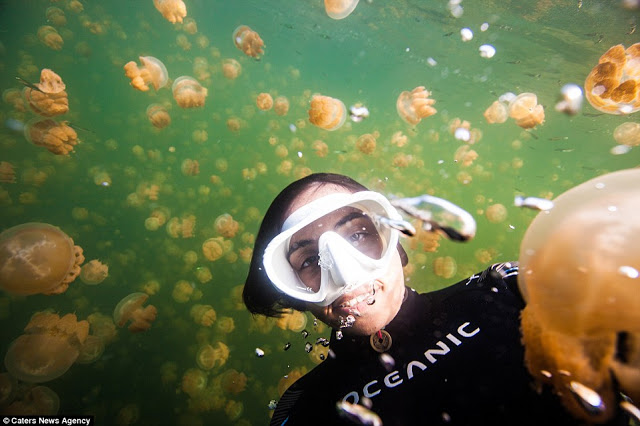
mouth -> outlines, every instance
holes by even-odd
[[[369,285],[364,285],[361,287],[369,289],[355,295],[351,294],[343,296],[333,303],[334,310],[343,311],[349,313],[350,310],[356,309],[361,312],[364,307],[367,307],[373,304],[375,295],[380,290],[380,283],[376,281]]]

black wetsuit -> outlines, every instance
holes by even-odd
[[[365,395],[370,401],[372,411],[379,415],[384,426],[397,425],[533,425],[537,426],[582,424],[567,413],[556,396],[548,389],[541,393],[537,391],[523,361],[524,354],[519,327],[519,314],[524,304],[517,287],[517,267],[510,264],[497,264],[480,274],[438,291],[420,294],[408,288],[399,314],[383,329],[391,335],[392,343],[387,353],[393,361],[373,350],[369,336],[336,338],[334,333],[331,340],[331,356],[291,386],[280,399],[270,425],[321,425],[355,424],[337,412],[336,401],[362,402]],[[626,424],[624,418],[618,418],[614,424]]]

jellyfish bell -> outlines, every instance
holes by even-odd
[[[171,118],[167,110],[164,105],[154,103],[149,105],[146,111],[147,117],[153,126],[159,129],[162,129],[168,126],[171,122]]]
[[[148,91],[149,89],[148,85],[151,84],[154,88],[156,90],[166,86],[168,82],[168,72],[163,62],[156,58],[151,56],[140,56],[139,59],[142,65],[140,68],[133,60],[124,65],[125,75],[131,80],[130,84],[139,91]]]
[[[502,123],[506,122],[509,116],[507,108],[503,102],[496,100],[487,108],[483,114],[486,120],[489,124]]]
[[[540,381],[552,384],[571,413],[587,421],[604,422],[614,414],[617,389],[637,401],[640,396],[637,379],[640,374],[640,347],[625,343],[640,340],[640,294],[637,290],[640,277],[640,223],[637,212],[640,207],[640,190],[637,183],[640,178],[640,169],[627,169],[599,176],[569,190],[555,199],[553,208],[536,216],[525,233],[520,249],[520,270],[518,285],[527,304],[522,313],[522,331],[525,344],[525,360],[530,373]],[[572,381],[576,381],[596,392],[602,399],[605,408],[599,413],[587,413],[572,393],[566,391]],[[548,372],[547,376],[541,376],[540,371]]]
[[[316,126],[331,131],[336,130],[342,126],[346,120],[347,114],[347,110],[343,102],[338,99],[320,95],[314,95],[310,102],[310,108],[308,112],[309,116],[309,121]]]
[[[45,68],[41,70],[40,81],[36,86],[44,93],[57,93],[66,90],[66,85],[60,76],[50,69]]]
[[[616,127],[613,134],[615,140],[620,144],[629,147],[637,146],[640,145],[640,124],[633,122],[625,122]]]
[[[34,118],[27,123],[24,128],[25,139],[37,146],[42,146],[54,154],[59,155],[67,155],[74,150],[75,145],[79,142],[76,131],[65,121],[59,122],[52,119],[46,119],[42,120],[38,118]]]
[[[515,120],[517,125],[523,128],[528,129],[533,128],[544,122],[545,115],[543,106],[538,104],[536,95],[532,93],[521,93],[512,100],[509,105],[509,116]]]
[[[172,89],[173,97],[178,105],[183,108],[195,108],[204,106],[205,100],[208,94],[208,90],[199,84],[199,82],[193,78],[188,76],[180,76],[173,82]]]
[[[149,296],[145,293],[137,292],[129,295],[122,299],[117,305],[114,310],[113,317],[115,324],[120,327],[125,326],[127,322],[132,321],[128,328],[133,333],[145,331],[151,327],[151,323],[156,320],[157,310],[154,305],[149,305],[143,308],[142,306],[147,300]]]
[[[343,19],[350,15],[354,10],[358,4],[359,0],[324,0],[325,10],[328,16],[333,19],[338,20]]]
[[[153,0],[154,6],[163,16],[168,21],[175,24],[177,22],[182,23],[184,18],[187,16],[187,12],[185,3],[181,0]]]
[[[46,93],[39,90],[35,90],[30,87],[25,87],[23,90],[23,95],[27,103],[33,112],[41,116],[47,117],[51,117],[67,113],[69,109],[68,98],[67,92],[63,90],[55,93]]]
[[[88,285],[95,285],[99,284],[107,278],[108,274],[108,265],[104,264],[98,260],[95,259],[88,262],[81,267],[80,280],[84,283]]]
[[[258,59],[261,57],[264,52],[264,42],[261,38],[258,33],[254,31],[249,27],[245,25],[241,25],[234,30],[232,36],[233,41],[236,47],[248,56]]]
[[[403,91],[398,98],[396,104],[398,115],[406,122],[413,125],[417,124],[424,118],[434,115],[437,111],[433,106],[436,101],[428,97],[432,94],[423,86],[419,86],[410,91]]]
[[[18,295],[49,294],[56,294],[64,292],[80,273],[80,266],[84,260],[80,246],[75,246],[73,240],[57,227],[43,223],[27,223],[7,229],[0,234],[0,288],[9,293]]]

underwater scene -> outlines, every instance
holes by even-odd
[[[40,259],[27,259],[39,268],[0,274],[0,414],[88,414],[100,425],[267,425],[277,400],[287,387],[327,357],[330,330],[308,313],[293,311],[279,319],[250,315],[241,299],[259,223],[272,200],[288,183],[314,172],[343,173],[393,200],[426,194],[450,201],[473,215],[478,229],[464,243],[423,228],[420,218],[411,218],[418,234],[401,240],[411,260],[405,270],[407,285],[421,292],[443,288],[499,262],[518,260],[522,238],[543,203],[590,179],[639,165],[640,123],[634,113],[640,108],[639,1],[615,0],[325,0],[1,0],[0,5],[0,215],[0,259],[19,243],[37,245],[40,235],[55,243]],[[42,369],[28,371],[21,360],[41,360]]]

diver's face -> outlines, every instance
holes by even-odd
[[[341,296],[331,304],[323,307],[313,303],[307,303],[306,307],[321,321],[335,329],[339,329],[342,321],[343,323],[349,314],[355,316],[355,321],[351,327],[341,329],[344,335],[369,335],[379,330],[388,324],[396,315],[402,303],[405,291],[403,270],[399,253],[394,249],[394,254],[387,270],[383,276],[377,278],[370,284],[364,284]],[[333,185],[311,188],[299,195],[289,208],[286,217],[302,206],[314,200],[333,193],[340,192],[351,193],[343,187]],[[322,228],[339,233],[346,226],[345,221],[349,216],[349,211],[341,209],[325,217]],[[309,246],[318,247],[318,240],[323,232],[318,232],[318,227],[310,228],[296,234],[296,238],[301,239]],[[372,295],[375,303],[369,305]],[[376,256],[372,252],[369,256]]]

